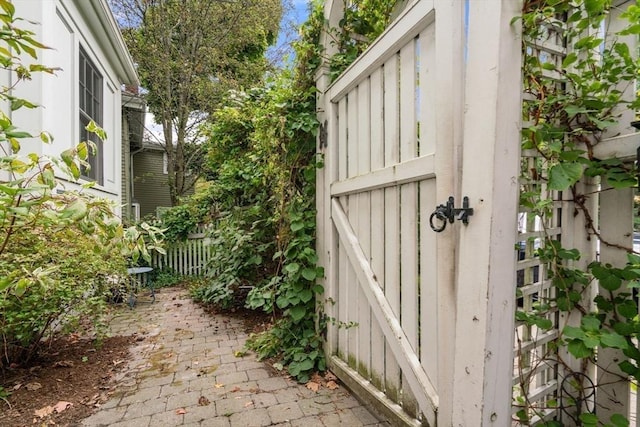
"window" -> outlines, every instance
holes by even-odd
[[[90,168],[84,168],[82,171],[82,176],[101,185],[103,184],[103,143],[95,134],[87,132],[85,128],[91,120],[100,126],[102,125],[103,91],[103,78],[92,61],[91,61],[83,48],[80,48],[79,61],[79,94],[80,104],[79,113],[80,135],[81,141],[91,141],[95,143],[96,147],[95,153],[90,150],[88,161]]]

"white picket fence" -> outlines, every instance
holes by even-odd
[[[154,253],[151,265],[154,269],[159,270],[168,269],[177,274],[184,275],[204,275],[211,254],[210,247],[211,240],[207,236],[207,228],[204,226],[199,226],[190,234],[185,242],[179,242],[166,247],[166,255]]]

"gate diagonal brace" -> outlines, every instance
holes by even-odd
[[[473,215],[474,209],[469,207],[469,199],[466,195],[463,199],[463,203],[462,208],[455,208],[455,201],[453,196],[450,196],[446,204],[439,204],[429,218],[429,222],[431,227],[434,232],[441,232],[445,230],[447,223],[453,223],[456,219],[462,221],[464,225],[468,225],[469,217]],[[440,221],[439,225],[434,224],[434,218]]]

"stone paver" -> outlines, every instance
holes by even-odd
[[[141,297],[133,311],[123,306],[110,322],[111,335],[136,335],[137,341],[127,367],[117,378],[116,391],[100,409],[82,422],[82,426],[156,426],[229,427],[260,426],[317,426],[321,427],[344,426],[389,426],[364,407],[343,387],[337,390],[324,390],[314,393],[294,381],[278,376],[271,376],[271,370],[253,354],[243,352],[244,356],[236,357],[235,352],[243,349],[247,337],[242,320],[220,315],[208,314],[191,301],[183,289],[169,288],[158,291],[156,303],[152,304]]]

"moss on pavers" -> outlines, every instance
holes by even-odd
[[[189,389],[189,383],[181,381],[174,381],[173,383],[161,386],[159,397],[164,397],[174,395],[181,394],[188,391],[196,391]]]
[[[120,401],[118,406],[124,406],[136,403],[139,403],[159,398],[159,391],[160,391],[158,387],[152,387],[150,388],[139,389],[133,392],[126,393]]]

